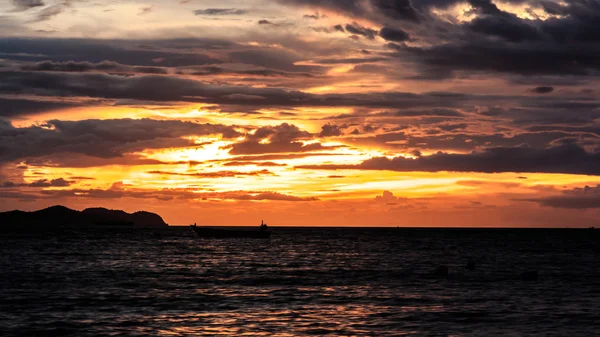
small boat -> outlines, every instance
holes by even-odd
[[[266,239],[271,237],[271,231],[268,231],[266,224],[262,223],[259,230],[230,230],[196,226],[196,224],[190,225],[191,227],[199,237],[208,238],[249,238]]]

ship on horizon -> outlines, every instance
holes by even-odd
[[[268,228],[267,224],[262,221],[258,230],[228,230],[219,228],[203,227],[198,227],[195,223],[190,226],[199,237],[204,238],[249,238],[266,239],[270,238],[272,232]]]

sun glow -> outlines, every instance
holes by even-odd
[[[145,151],[146,158],[155,159],[166,162],[204,162],[210,160],[225,159],[231,157],[225,149],[234,143],[234,141],[226,141],[219,138],[205,137],[187,137],[192,143],[197,145],[195,147],[166,149],[158,151]]]

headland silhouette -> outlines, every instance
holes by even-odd
[[[159,214],[141,211],[130,213],[120,210],[111,210],[104,208],[88,208],[81,211],[74,210],[61,205],[58,205],[35,211],[29,212],[17,210],[5,212],[0,212],[0,227],[18,228],[31,227],[41,228],[68,227],[124,227],[147,228],[167,227],[167,225]]]

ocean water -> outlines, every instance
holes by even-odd
[[[394,336],[600,336],[600,235],[598,230],[498,230],[298,228],[274,228],[271,240],[236,239],[220,240],[198,239],[189,228],[170,228],[158,230],[92,230],[0,233],[0,336]],[[538,271],[538,280],[522,280],[521,274],[527,271]],[[449,276],[433,272],[439,266],[448,266]],[[475,270],[464,268],[469,261],[475,262]]]

